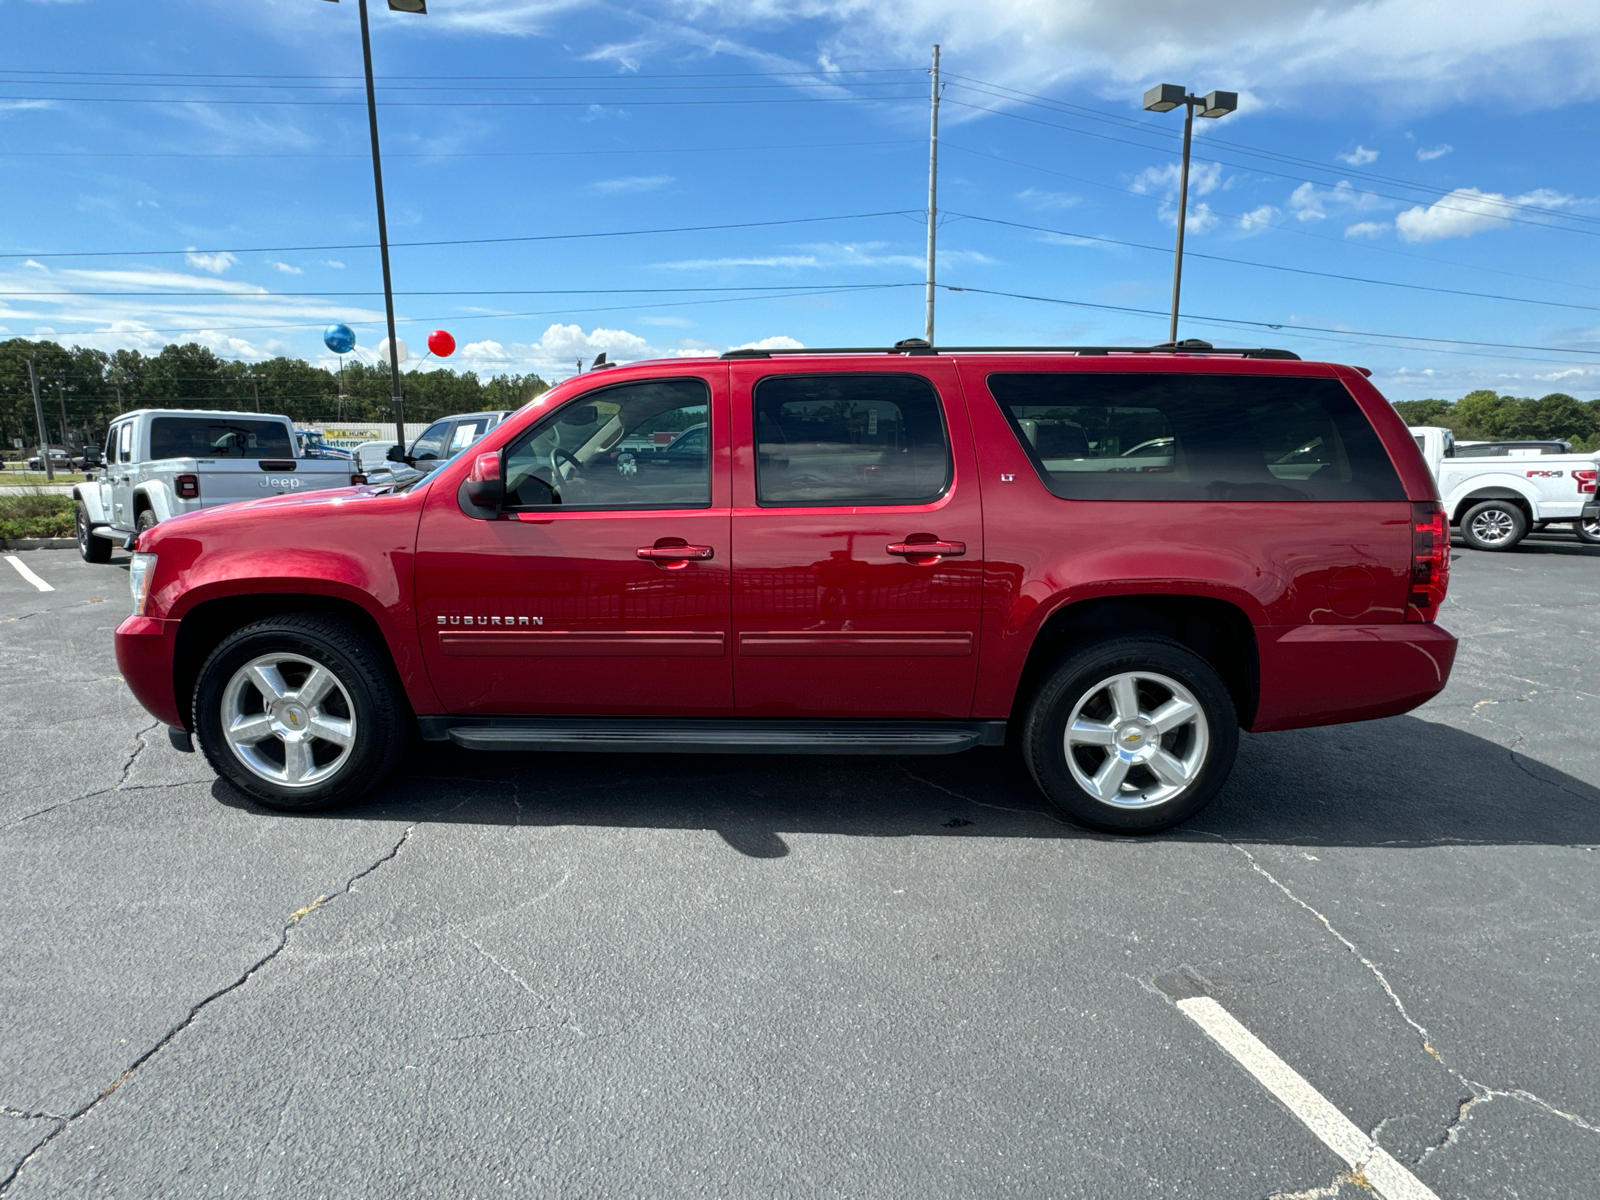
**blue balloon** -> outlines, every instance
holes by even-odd
[[[341,323],[329,325],[325,330],[323,339],[326,346],[333,352],[341,355],[349,353],[353,350],[356,344],[356,335],[350,327]]]

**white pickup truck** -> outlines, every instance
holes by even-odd
[[[1571,523],[1580,541],[1600,545],[1600,522],[1583,517],[1585,506],[1594,506],[1600,454],[1513,453],[1492,457],[1456,457],[1452,431],[1437,427],[1413,427],[1411,431],[1437,483],[1446,513],[1468,546],[1482,550],[1507,550],[1517,545],[1531,530],[1552,523]]]
[[[365,481],[350,460],[306,458],[297,453],[293,422],[286,416],[195,410],[143,410],[119,416],[110,426],[100,476],[74,487],[77,540],[82,557],[88,562],[106,563],[116,541],[128,546],[139,532],[180,513],[268,496],[342,487]]]

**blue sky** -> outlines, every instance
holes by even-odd
[[[419,354],[429,329],[448,328],[462,345],[455,366],[562,377],[603,349],[615,360],[753,344],[880,345],[923,332],[929,50],[943,44],[940,282],[969,290],[938,294],[938,340],[945,344],[1149,344],[1165,339],[1180,113],[1144,114],[1137,98],[1157,81],[1239,91],[1240,112],[1197,125],[1181,335],[1362,364],[1392,399],[1459,395],[1472,388],[1600,396],[1600,7],[1591,0],[1174,3],[1170,0],[907,0],[894,6],[851,0],[689,0],[630,6],[550,0],[430,0],[428,16],[395,15],[374,0],[373,23],[392,241],[524,240],[394,248],[401,335]],[[323,361],[320,326],[345,319],[368,353],[382,335],[382,307],[355,0],[0,0],[0,336],[42,336],[109,349],[196,340],[231,358],[287,353]]]

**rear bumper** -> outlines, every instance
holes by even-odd
[[[1304,625],[1258,629],[1261,672],[1260,696],[1252,732],[1262,732],[1366,720],[1405,713],[1437,695],[1447,684],[1457,646],[1455,635],[1437,625],[1408,623],[1358,626]]]
[[[129,615],[115,631],[115,651],[120,672],[137,700],[156,718],[169,726],[186,727],[187,722],[175,695],[174,675],[175,643],[180,621]]]
[[[1586,503],[1581,512],[1581,519],[1585,521],[1600,519],[1600,503]]]

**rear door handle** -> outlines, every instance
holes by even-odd
[[[923,558],[958,557],[966,554],[966,546],[962,542],[930,541],[928,542],[899,542],[890,544],[885,548],[888,554],[914,559]]]

